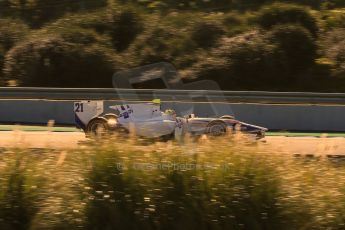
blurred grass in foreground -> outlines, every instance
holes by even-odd
[[[298,158],[277,152],[265,152],[260,143],[237,135],[232,137],[212,139],[204,138],[197,140],[186,139],[183,143],[173,142],[154,142],[142,140],[117,138],[99,143],[90,142],[89,146],[74,150],[20,149],[0,149],[0,229],[183,229],[343,229],[345,221],[345,165],[340,160],[331,162],[322,158]]]

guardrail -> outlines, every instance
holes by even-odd
[[[0,87],[0,99],[34,99],[57,100],[124,100],[147,101],[157,97],[165,101],[173,101],[196,102],[201,101],[239,103],[251,103],[274,104],[326,104],[345,105],[345,93],[320,93],[298,92],[277,92],[255,91],[225,91],[203,90],[182,90],[160,89],[126,89],[104,88],[60,88],[10,87]]]
[[[228,114],[234,115],[239,119],[246,122],[266,127],[271,130],[324,131],[345,132],[345,94],[306,93],[300,92],[293,93],[283,92],[261,92],[198,90],[173,90],[161,89],[157,90],[115,89],[72,89],[50,88],[0,88],[0,123],[37,124],[45,124],[50,120],[54,120],[57,125],[74,125],[73,102],[79,100],[105,100],[105,108],[109,108],[115,101],[149,101],[155,98],[159,98],[164,102],[161,109],[174,109],[180,113],[195,113],[200,117],[217,116]]]

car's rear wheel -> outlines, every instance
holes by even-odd
[[[226,126],[227,125],[223,123],[225,122],[217,121],[216,122],[212,122],[208,125],[207,130],[207,134],[213,136],[220,136],[225,135],[227,130]]]
[[[114,133],[121,134],[123,136],[127,135],[129,132],[128,130],[121,125],[119,124],[118,120],[118,116],[114,114],[106,114],[103,116],[102,117],[106,119],[108,127],[108,134],[116,134]]]
[[[105,136],[109,133],[109,127],[108,123],[106,119],[97,118],[89,122],[86,131],[87,136],[93,138],[101,138]]]

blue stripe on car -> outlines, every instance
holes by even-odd
[[[85,124],[80,120],[77,114],[75,114],[75,119],[76,125],[77,127],[82,129],[85,130],[86,128]]]

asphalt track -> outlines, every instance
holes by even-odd
[[[24,131],[20,130],[10,131],[0,131],[0,148],[41,148],[64,149],[72,149],[83,148],[88,141],[83,133],[76,130],[64,131],[57,131],[53,129],[50,131],[44,131],[40,130],[32,131]],[[345,155],[345,137],[328,137],[324,134],[319,137],[305,136],[285,136],[271,135],[262,140],[260,146],[264,148],[290,154],[311,155]]]

